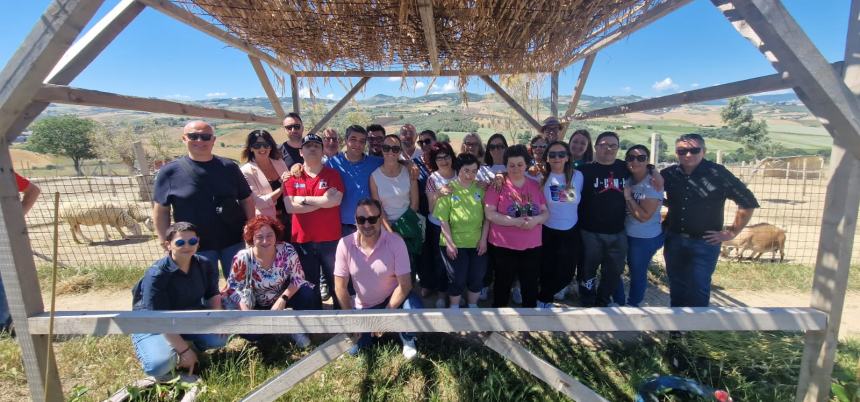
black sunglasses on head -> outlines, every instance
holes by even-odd
[[[690,148],[677,148],[676,150],[676,154],[680,156],[683,156],[689,154],[695,155],[699,154],[702,150],[702,148],[700,147],[694,147]]]
[[[635,161],[644,162],[648,160],[648,156],[646,155],[629,155],[625,157],[625,161],[627,162],[631,162]]]
[[[214,134],[189,133],[185,134],[186,138],[191,141],[195,141],[200,140],[205,141],[209,141],[212,139],[213,135]]]
[[[388,152],[399,153],[403,150],[401,146],[398,146],[382,145],[381,148],[382,152]]]
[[[372,224],[372,225],[377,223],[381,216],[381,213],[380,215],[364,217],[365,216],[356,216],[356,223],[359,225],[363,225],[366,223]]]

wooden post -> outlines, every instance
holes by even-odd
[[[716,163],[722,165],[723,163],[723,151],[721,150],[717,150],[716,153]]]
[[[806,196],[807,178],[807,159],[805,158],[803,159],[802,172],[802,196]]]
[[[370,77],[362,77],[356,85],[318,122],[314,126],[308,133],[317,133],[324,127],[326,123],[338,113],[366,84],[369,81]]]
[[[585,84],[590,73],[591,68],[596,57],[597,53],[593,53],[585,59],[581,70],[574,88],[571,100],[563,117],[560,119],[563,125],[560,137],[564,137],[568,128],[570,125],[569,120],[574,114],[579,101],[583,93]]]
[[[791,174],[790,164],[789,160],[786,160],[785,173],[785,178],[786,184],[788,184]]]
[[[555,70],[551,75],[550,82],[551,86],[550,109],[551,116],[558,117],[558,92],[559,72]],[[563,136],[558,137],[563,139]]]
[[[541,124],[535,119],[500,86],[487,75],[480,75],[481,79],[492,89],[527,122],[535,129],[539,132],[541,129]]]
[[[270,81],[260,60],[254,56],[248,55],[249,60],[266,94],[269,99],[274,111],[280,120],[282,120],[287,116],[276,93]]]
[[[291,89],[291,93],[293,105],[293,112],[299,115],[301,114],[300,107],[301,103],[299,91],[299,86],[297,77],[294,75],[290,75]]]
[[[660,138],[658,133],[652,133],[651,136],[650,151],[651,149],[650,163],[655,166],[659,161],[659,150]]]
[[[152,201],[152,187],[154,179],[149,170],[149,163],[147,159],[143,145],[141,141],[136,141],[132,144],[137,172],[135,179],[138,189],[138,200],[147,202]]]

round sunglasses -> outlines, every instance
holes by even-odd
[[[183,239],[178,239],[173,242],[173,244],[177,247],[182,247],[186,245],[186,243],[190,246],[194,246],[198,244],[199,242],[199,238],[195,237],[193,237],[187,240],[187,242]]]

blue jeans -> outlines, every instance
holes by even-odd
[[[328,288],[334,290],[334,274],[335,256],[338,243],[338,240],[325,242],[312,242],[299,244],[295,244],[306,280],[314,284],[315,293],[319,296],[319,288],[321,275],[323,277]],[[334,296],[333,303],[335,309],[340,309],[339,301]]]
[[[399,308],[404,310],[419,309],[423,308],[423,304],[421,298],[412,290]],[[363,333],[357,343],[359,349],[370,346],[374,340],[370,333]],[[413,333],[399,333],[402,342],[414,341],[417,336]],[[361,310],[370,309],[385,309],[390,299],[387,299],[380,304],[370,307],[365,308]]]
[[[711,283],[711,277],[715,269],[720,251],[720,245],[712,245],[701,239],[685,237],[678,233],[666,232],[664,255],[669,282],[671,307],[707,307],[709,303]]]
[[[246,246],[242,241],[233,245],[217,250],[198,251],[198,255],[205,257],[214,263],[220,262],[222,273],[225,279],[228,278],[233,258],[236,254]]]
[[[657,236],[652,238],[640,238],[628,236],[628,251],[627,262],[630,278],[630,285],[629,296],[625,300],[625,294],[623,280],[619,278],[619,283],[613,299],[617,304],[638,307],[643,300],[647,286],[647,271],[653,257],[657,250],[664,245],[664,236],[662,233]]]
[[[132,334],[131,337],[138,359],[141,363],[144,373],[159,380],[168,380],[173,377],[172,372],[175,368],[178,361],[178,355],[162,334],[148,333],[144,334]],[[182,338],[193,343],[198,350],[204,350],[222,347],[227,343],[228,335],[218,334],[182,334]]]
[[[341,231],[342,237],[345,237],[357,231],[357,228],[355,224],[346,224],[342,223],[341,226]]]
[[[6,297],[5,290],[2,279],[2,276],[0,276],[0,331],[8,331],[10,326],[11,326],[12,320],[7,299]]]

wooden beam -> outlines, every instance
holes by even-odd
[[[281,373],[265,382],[253,390],[242,399],[243,402],[253,402],[274,401],[300,382],[310,376],[342,355],[351,347],[352,343],[346,334],[338,334],[321,345],[309,354],[289,367]]]
[[[257,76],[278,118],[282,120],[287,116],[278,97],[267,75],[263,65],[258,58],[249,55],[248,57]]]
[[[558,87],[559,73],[560,72],[556,71],[551,74],[550,81],[551,92],[550,101],[550,111],[552,116],[558,117]],[[560,137],[563,138],[563,136]]]
[[[300,115],[301,103],[299,87],[298,80],[295,75],[290,75],[291,89],[292,100],[293,106],[293,113]]]
[[[137,0],[165,14],[238,49],[243,52],[266,62],[272,66],[276,67],[290,74],[293,72],[292,66],[262,51],[250,43],[210,23],[188,11],[176,5],[171,0]]]
[[[860,105],[853,94],[806,35],[802,29],[779,2],[768,0],[711,0],[732,24],[739,33],[750,41],[771,63],[777,71],[790,73],[795,86],[797,95],[833,136],[834,141],[860,159]]]
[[[435,22],[433,14],[433,4],[432,0],[417,0],[419,14],[421,19],[425,42],[427,48],[429,61],[431,66],[431,70],[434,74],[438,74],[441,70],[439,59],[439,54],[435,28]]]
[[[579,101],[584,91],[584,87],[596,57],[596,52],[586,57],[575,85],[571,100],[563,117],[560,119],[562,123],[562,130],[559,137],[563,138],[566,133],[569,126],[570,126],[569,121],[570,117],[574,114]]]
[[[632,22],[622,26],[593,43],[563,63],[568,66],[590,55],[598,52],[602,49],[612,44],[649,25],[653,22],[678,9],[683,6],[689,4],[692,0],[667,0],[643,13]]]
[[[325,125],[332,118],[362,89],[371,77],[362,77],[359,81],[327,114],[318,122],[314,126],[309,132],[312,133],[318,133]]]
[[[28,317],[45,312],[23,212],[13,174],[13,165],[9,151],[9,143],[44,109],[28,108],[34,95],[50,72],[101,5],[101,0],[56,0],[51,3],[0,73],[0,276],[2,276],[10,312],[16,328],[16,339],[21,349],[23,363],[31,398],[38,401],[63,401],[62,389],[54,356],[47,351],[51,345],[48,337],[43,334],[33,335],[30,331]],[[46,372],[51,374],[46,379]]]
[[[524,119],[539,132],[541,129],[541,124],[533,117],[520,105],[499,85],[490,77],[482,74],[481,79],[492,89],[511,107]]]
[[[64,86],[44,84],[34,98],[43,102],[92,106],[185,116],[189,116],[205,118],[230,120],[253,123],[260,123],[280,125],[281,121],[276,117],[271,117],[193,105],[171,101],[149,98],[136,97],[86,89],[82,89]]]
[[[570,375],[560,370],[544,360],[536,356],[520,344],[497,333],[493,333],[485,340],[484,344],[529,373],[543,381],[551,387],[578,402],[608,402],[608,401]]]
[[[804,348],[796,396],[796,401],[825,401],[829,399],[832,371],[838,345],[838,338],[848,281],[860,202],[860,161],[835,141],[831,153],[831,168],[825,201],[818,253],[816,260],[810,306],[828,314],[828,325],[826,331],[810,331],[805,335]],[[860,0],[852,0],[850,10],[845,52],[845,67],[843,71],[843,81],[855,97],[860,95]]]
[[[294,72],[297,77],[343,78],[358,77],[422,77],[445,76],[468,76],[485,75],[508,74],[535,73],[553,73],[549,70],[505,71],[474,71],[452,70],[440,70],[438,74],[431,70],[342,70],[326,71],[305,70]]]
[[[582,120],[671,107],[720,99],[791,88],[795,85],[790,74],[786,73],[778,73],[771,75],[758,77],[740,81],[668,95],[661,97],[647,99],[622,105],[614,106],[576,114],[573,119]],[[843,66],[843,61],[830,64],[834,72],[841,73]]]
[[[54,334],[80,334],[101,335],[127,333],[162,332],[167,325],[176,333],[246,333],[248,328],[254,328],[254,333],[331,333],[388,332],[526,331],[592,332],[637,331],[712,331],[723,330],[746,331],[804,331],[824,329],[826,324],[825,314],[813,308],[775,308],[719,307],[684,308],[652,307],[640,308],[623,307],[619,308],[571,308],[547,310],[538,310],[526,308],[474,309],[455,311],[444,309],[400,310],[367,312],[363,311],[113,311],[56,312]],[[40,314],[30,318],[31,331],[35,333],[48,333],[48,314]]]

